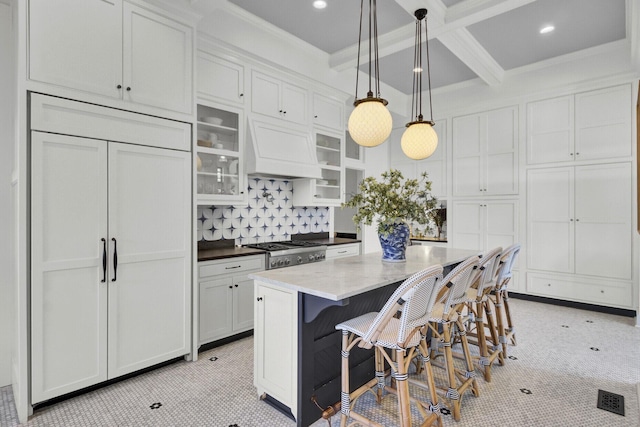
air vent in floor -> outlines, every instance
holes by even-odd
[[[601,409],[617,414],[624,416],[625,415],[624,406],[624,396],[610,392],[602,390],[598,390],[598,397],[597,408]]]

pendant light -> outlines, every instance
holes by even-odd
[[[438,141],[438,136],[433,128],[434,124],[432,109],[429,58],[428,36],[426,19],[427,9],[417,9],[414,14],[417,19],[416,24],[416,30],[414,54],[413,82],[412,103],[412,114],[411,121],[405,126],[407,127],[401,139],[401,146],[403,151],[406,156],[412,159],[419,160],[426,159],[434,153],[437,147]],[[422,80],[424,72],[422,65],[422,24],[423,20],[425,24],[426,64],[427,68],[429,100],[430,120],[426,121],[423,119],[422,108]]]
[[[356,91],[354,104],[355,108],[348,119],[348,128],[351,138],[358,144],[365,147],[374,147],[384,142],[390,135],[392,128],[392,116],[385,106],[389,103],[380,97],[379,68],[378,59],[377,15],[376,0],[369,0],[369,83],[369,89],[366,98],[358,99],[358,82],[360,62],[360,52],[362,36],[363,6],[364,0],[361,0],[357,66],[356,71]],[[375,98],[372,88],[372,78],[375,79]],[[374,76],[372,77],[372,64]]]

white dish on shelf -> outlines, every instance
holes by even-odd
[[[321,165],[328,165],[328,161],[324,160],[322,161],[317,162]]]
[[[206,116],[208,117],[201,117],[201,121],[203,121],[203,122],[215,125],[221,125],[223,121],[223,119],[216,117],[210,116]]]
[[[319,185],[326,185],[328,184],[328,180],[321,179],[317,179],[316,182]]]
[[[221,149],[225,146],[221,143],[215,143],[214,145],[213,143],[213,148],[217,149]]]

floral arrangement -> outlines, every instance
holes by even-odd
[[[405,179],[401,172],[395,169],[382,173],[381,183],[374,177],[367,177],[359,185],[359,192],[348,201],[342,204],[342,207],[356,208],[356,213],[353,217],[353,220],[359,230],[361,223],[371,225],[374,219],[378,220],[377,230],[379,235],[387,236],[393,229],[395,224],[403,222],[408,224],[415,223],[428,226],[430,219],[429,212],[437,207],[437,199],[431,195],[431,183],[426,172],[422,172],[419,179]]]

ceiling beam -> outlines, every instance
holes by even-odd
[[[439,36],[438,40],[444,45],[468,67],[489,86],[494,86],[500,84],[503,80],[505,71],[472,35],[465,29],[458,29],[456,30],[447,32]]]
[[[394,0],[411,15],[416,9],[427,6],[429,23],[429,39],[437,38],[455,55],[490,86],[498,84],[503,80],[504,71],[488,52],[474,39],[465,27],[490,18],[528,4],[536,0],[466,0],[449,8],[444,5],[441,0]],[[415,28],[414,24],[410,24],[378,37],[379,51],[379,56],[383,57],[413,46]],[[338,71],[342,71],[356,66],[357,56],[357,43],[331,55],[329,61],[330,67]]]

